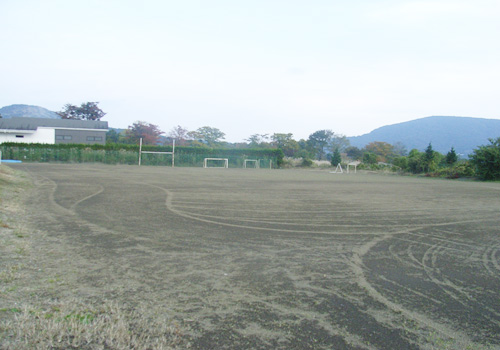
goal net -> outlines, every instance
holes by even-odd
[[[204,163],[203,167],[206,168],[228,168],[228,159],[226,158],[204,158]]]
[[[257,169],[260,168],[260,160],[256,160],[246,159],[244,161],[243,167],[246,168],[253,168]]]

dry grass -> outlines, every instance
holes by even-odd
[[[169,319],[166,312],[159,311],[158,307],[136,305],[131,309],[112,302],[100,302],[83,300],[73,296],[69,298],[57,297],[57,289],[51,297],[42,297],[43,290],[54,288],[51,278],[42,278],[46,285],[33,286],[31,272],[38,269],[32,263],[37,260],[35,255],[44,253],[32,249],[34,242],[33,234],[22,220],[24,207],[22,201],[32,184],[22,174],[4,166],[0,166],[0,332],[0,349],[7,349],[170,349],[175,349],[182,341],[182,348],[190,347],[175,321]],[[32,292],[34,288],[39,292]]]
[[[111,302],[105,302],[101,305],[90,305],[82,304],[80,300],[73,300],[62,303],[56,303],[46,304],[42,307],[26,306],[1,311],[15,315],[7,321],[0,323],[0,331],[4,338],[2,345],[5,349],[137,349],[174,349],[180,343],[183,338],[178,326],[165,315],[151,314],[151,310],[139,309],[128,310]]]

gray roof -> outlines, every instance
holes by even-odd
[[[18,117],[6,119],[0,117],[0,129],[27,130],[35,130],[39,127],[69,128],[98,129],[103,129],[103,131],[108,129],[108,122],[104,121],[75,120],[71,119],[58,119],[38,118]]]

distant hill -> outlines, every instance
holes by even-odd
[[[400,142],[406,146],[407,150],[416,149],[423,151],[431,143],[434,150],[439,152],[445,155],[453,146],[457,153],[465,157],[473,152],[472,151],[482,145],[489,144],[488,138],[496,138],[500,137],[500,120],[479,118],[442,116],[432,116],[401,123],[380,127],[367,134],[349,138],[351,145],[361,148],[371,142],[378,141],[394,144]]]
[[[0,115],[4,118],[21,117],[44,118],[56,119],[60,119],[60,116],[55,113],[44,108],[43,107],[27,105],[19,104],[15,104],[13,105],[7,106],[0,108]]]

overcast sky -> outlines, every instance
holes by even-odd
[[[378,127],[433,115],[462,116],[500,119],[500,0],[494,0],[250,0],[58,0],[0,0],[0,107],[15,104],[38,105],[58,112],[67,103],[78,105],[88,101],[99,101],[110,127],[126,128],[138,119],[156,124],[167,133],[178,124],[192,131],[203,126],[216,127],[226,133],[226,141],[242,141],[254,134],[293,133],[295,139],[306,138],[316,130],[327,129],[349,136],[364,134]]]

